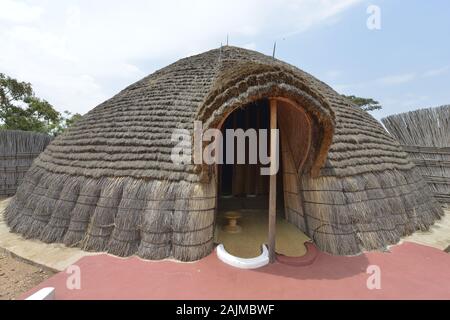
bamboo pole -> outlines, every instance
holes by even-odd
[[[272,264],[275,260],[275,247],[276,225],[276,193],[277,177],[276,172],[270,176],[269,204],[269,227],[268,225],[269,233],[268,237],[269,251],[269,260]],[[274,166],[277,159],[275,152],[276,152],[276,145],[278,142],[275,135],[272,134],[272,130],[277,128],[277,101],[274,99],[270,99],[270,127],[271,131],[270,140],[270,150],[271,166]]]

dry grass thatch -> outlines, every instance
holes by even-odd
[[[51,142],[51,137],[47,135],[39,133],[14,130],[0,130],[0,195],[5,196],[9,196],[15,194],[17,187],[21,182],[25,174],[30,167],[33,161],[45,148]]]
[[[444,205],[450,206],[450,105],[435,108],[423,109],[401,114],[390,116],[382,120],[385,125],[391,134],[398,139],[403,148],[409,155],[412,161],[419,169],[420,173],[428,183],[436,198]]]
[[[213,168],[174,164],[170,158],[172,148],[171,133],[177,128],[193,129],[193,121],[200,118],[209,126],[214,126],[233,109],[261,96],[276,95],[291,99],[303,106],[315,123],[315,139],[320,142],[314,158],[318,177],[308,170],[296,176],[297,187],[292,193],[300,207],[287,208],[289,220],[307,233],[321,249],[334,254],[356,254],[365,249],[383,248],[415,230],[428,228],[443,213],[400,146],[372,116],[352,105],[324,83],[295,67],[256,52],[233,47],[224,47],[181,60],[162,69],[130,86],[92,110],[66,132],[54,140],[36,160],[5,213],[7,222],[13,231],[48,242],[61,242],[88,250],[105,251],[121,256],[136,255],[150,259],[171,257],[185,261],[199,259],[212,251],[216,206],[216,179]]]

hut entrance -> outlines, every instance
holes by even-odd
[[[246,137],[245,144],[245,164],[237,164],[237,143],[235,143],[234,150],[234,164],[225,163],[219,166],[219,204],[220,208],[228,210],[253,209],[268,210],[269,182],[269,176],[260,174],[260,168],[266,165],[262,165],[258,156],[256,164],[249,164],[250,139]],[[221,129],[224,138],[223,145],[224,145],[223,158],[227,159],[227,153],[226,146],[229,141],[227,139],[226,129],[242,129],[245,131],[249,129],[254,129],[259,137],[258,129],[269,130],[269,109],[268,100],[263,100],[256,103],[253,103],[243,108],[239,108],[227,117]],[[277,202],[280,210],[282,208],[282,198]],[[281,188],[281,182],[278,175],[278,188]],[[269,148],[269,141],[267,141],[267,148]],[[282,191],[277,194],[282,196]]]
[[[237,109],[228,115],[221,127],[223,138],[223,154],[224,164],[219,164],[217,169],[218,179],[218,216],[215,237],[217,243],[222,243],[228,253],[243,258],[252,258],[260,255],[262,243],[270,245],[271,234],[276,240],[276,252],[291,256],[301,256],[305,254],[304,242],[309,240],[302,231],[288,221],[297,208],[301,210],[298,196],[293,198],[293,194],[298,194],[298,186],[297,163],[301,165],[307,157],[310,140],[310,126],[306,114],[286,101],[277,101],[275,112],[275,116],[278,120],[279,138],[279,170],[275,176],[261,175],[261,168],[269,166],[260,157],[259,152],[261,140],[264,141],[260,129],[266,129],[267,135],[266,139],[267,151],[265,155],[269,156],[271,149],[270,144],[271,140],[270,129],[274,116],[271,112],[273,100],[262,99]],[[238,149],[237,137],[227,134],[227,129],[242,130],[247,133],[249,129],[255,129],[257,137],[258,153],[256,163],[251,164],[250,153],[255,150],[255,141],[251,140],[251,134],[246,135],[245,142],[245,164],[238,164]],[[232,156],[227,158],[227,146],[231,137],[234,141],[234,163],[228,163]],[[291,151],[291,144],[303,149]],[[270,225],[275,226],[276,230],[270,230]],[[277,201],[270,200],[271,195]]]

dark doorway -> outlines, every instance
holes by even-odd
[[[218,206],[219,210],[260,209],[268,209],[269,183],[269,176],[260,174],[261,167],[266,167],[269,165],[262,165],[258,156],[257,164],[249,164],[249,139],[246,139],[245,146],[246,164],[237,164],[236,147],[235,148],[235,159],[234,164],[225,163],[219,166],[219,193]],[[226,146],[227,141],[226,134],[226,129],[242,129],[245,131],[252,128],[258,132],[259,129],[269,129],[269,99],[262,99],[247,105],[232,112],[225,121],[221,129],[224,139],[223,146]],[[282,174],[277,174],[277,209],[282,211],[284,206],[283,195],[283,191]],[[226,148],[224,147],[223,158],[226,159]],[[267,143],[268,149],[270,140],[268,136]],[[280,167],[282,162],[280,158]],[[279,173],[283,171],[280,168]]]
[[[226,129],[242,129],[245,133],[246,129],[269,129],[272,115],[272,124],[278,123],[279,135],[279,167],[274,182],[271,176],[261,175],[260,168],[270,166],[262,163],[258,155],[256,164],[249,164],[248,157],[250,147],[248,135],[245,140],[245,164],[236,164],[236,140],[235,136],[235,156],[234,163],[226,163],[217,166],[218,186],[218,212],[215,233],[215,242],[224,245],[225,250],[236,257],[245,258],[260,256],[262,244],[266,244],[273,257],[275,252],[291,257],[302,256],[306,252],[304,242],[310,240],[302,231],[308,230],[303,207],[301,193],[301,178],[306,159],[310,153],[312,126],[309,118],[304,109],[289,100],[281,98],[271,98],[258,100],[235,110],[227,116],[222,125],[223,146],[227,145]],[[269,203],[274,203],[269,194],[276,194],[276,209],[269,208]],[[270,136],[267,136],[267,150],[270,144]],[[223,159],[226,159],[226,148],[223,148]],[[275,186],[270,193],[270,187],[275,181]],[[261,140],[259,134],[256,140]]]

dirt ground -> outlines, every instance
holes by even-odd
[[[31,289],[54,274],[52,271],[46,270],[30,264],[13,257],[7,253],[0,251],[0,300],[8,300],[15,299],[23,293]]]

